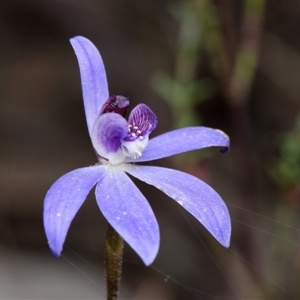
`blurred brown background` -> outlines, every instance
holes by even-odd
[[[233,228],[231,250],[222,249],[205,230],[162,193],[143,184],[137,183],[155,211],[161,230],[161,248],[152,268],[145,267],[133,251],[126,246],[121,299],[300,299],[299,277],[300,273],[299,229],[299,133],[296,121],[300,106],[300,18],[300,1],[181,1],[0,1],[0,281],[0,299],[104,299],[105,292],[102,265],[105,221],[97,207],[92,193],[72,223],[62,257],[58,261],[51,256],[43,230],[42,215],[44,196],[50,186],[58,177],[71,170],[96,163],[86,127],[77,60],[68,40],[75,35],[82,35],[90,39],[98,48],[105,62],[111,94],[121,94],[131,98],[131,107],[140,102],[148,104],[158,116],[159,124],[153,136],[178,127],[198,124],[222,129],[231,136],[232,148],[228,155],[221,155],[214,151],[206,151],[157,162],[157,164],[177,168],[192,173],[212,185],[229,205]]]

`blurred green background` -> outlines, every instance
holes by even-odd
[[[0,1],[0,241],[0,299],[104,299],[103,247],[106,223],[96,205],[93,192],[72,223],[62,257],[58,260],[53,258],[47,246],[42,220],[43,201],[46,191],[57,178],[70,170],[97,163],[90,143],[84,116],[78,65],[68,39],[76,35],[82,35],[92,40],[101,53],[105,63],[111,94],[120,94],[130,97],[131,107],[141,102],[147,103],[158,116],[159,124],[153,136],[178,127],[200,125],[218,128],[226,132],[231,138],[231,152],[223,156],[214,149],[190,153],[156,162],[156,164],[176,168],[191,173],[208,183],[219,192],[228,205],[232,218],[232,241],[230,249],[223,249],[198,223],[171,200],[154,188],[137,183],[151,204],[159,222],[161,233],[161,244],[159,254],[152,267],[145,267],[135,253],[126,245],[124,267],[120,299],[300,299],[299,209],[300,205],[300,37],[300,1],[263,1],[259,0],[231,1],[213,0],[187,1]]]

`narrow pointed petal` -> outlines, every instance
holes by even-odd
[[[162,158],[167,157],[189,151],[199,149],[215,146],[225,148],[229,148],[229,139],[227,135],[220,130],[204,127],[188,127],[185,128],[174,130],[158,136],[150,140],[147,147],[144,151],[141,157],[134,159],[126,159],[127,162],[138,162],[149,161]]]
[[[59,257],[70,225],[77,212],[85,200],[92,187],[104,176],[105,171],[105,167],[101,166],[94,166],[85,168],[77,169],[66,174],[56,181],[47,192],[44,202],[44,227],[50,248],[55,257]]]
[[[81,36],[77,36],[69,40],[72,45],[78,60],[80,71],[84,104],[85,111],[88,128],[90,135],[92,131],[93,126],[100,112],[102,106],[108,98],[108,87],[105,69],[101,56],[99,52],[92,42],[85,38]]]
[[[195,177],[185,173],[170,169],[158,167],[146,166],[140,166],[128,165],[125,170],[127,172],[133,176],[147,183],[156,187],[165,193],[193,215],[198,220],[202,223],[207,230],[225,247],[229,247],[230,243],[231,227],[229,212],[225,204],[219,195],[207,184]]]
[[[156,257],[159,246],[159,230],[157,222],[153,212],[148,202],[131,180],[124,172],[117,169],[118,167],[115,170],[111,168],[102,181],[96,186],[96,197],[98,205],[104,216],[110,224],[141,258],[146,265],[150,265]]]

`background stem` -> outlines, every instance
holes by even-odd
[[[121,278],[122,266],[123,253],[123,249],[124,245],[123,240],[119,234],[112,228],[109,223],[106,234],[105,255],[106,280],[107,284],[107,300],[116,300],[118,296],[119,286]]]

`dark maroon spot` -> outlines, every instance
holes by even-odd
[[[223,154],[224,154],[228,153],[230,149],[228,148],[230,147],[225,147],[220,149],[219,148],[219,152]]]
[[[121,95],[111,95],[108,99],[104,104],[101,109],[99,115],[106,113],[111,113],[113,112],[119,114],[124,117],[126,113],[127,109],[129,105],[129,99]]]

